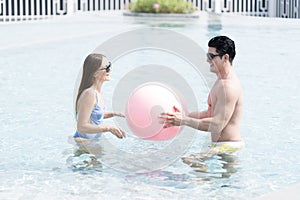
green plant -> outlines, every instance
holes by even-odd
[[[184,0],[135,0],[137,1],[132,1],[129,5],[129,10],[133,12],[152,13],[191,13],[195,11],[195,7],[191,2],[187,2]]]

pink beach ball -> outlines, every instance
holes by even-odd
[[[161,84],[155,83],[147,83],[141,85],[134,90],[129,97],[127,105],[125,114],[127,123],[133,133],[137,136],[142,139],[160,141],[173,139],[181,130],[183,128],[179,126],[175,126],[167,128],[163,128],[164,124],[160,123],[163,120],[159,118],[160,113],[165,112],[175,112],[174,106],[183,112],[183,107],[174,92],[167,87]]]

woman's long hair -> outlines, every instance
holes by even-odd
[[[94,84],[95,80],[94,74],[101,66],[104,55],[95,53],[91,54],[89,54],[86,58],[84,62],[83,69],[82,77],[78,91],[77,97],[76,99],[75,110],[77,116],[78,108],[78,101],[81,95],[84,90],[90,87]]]

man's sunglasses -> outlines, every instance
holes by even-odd
[[[111,62],[109,62],[108,66],[104,67],[106,68],[99,69],[102,70],[106,70],[107,73],[110,72],[111,68]]]
[[[224,55],[218,54],[207,53],[206,55],[208,60],[210,60],[210,61],[214,59],[214,57],[219,56],[220,56],[220,57]]]

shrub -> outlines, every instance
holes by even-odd
[[[137,1],[132,1],[129,5],[129,10],[133,12],[152,13],[191,13],[195,11],[195,7],[191,2],[187,2],[184,0],[135,0]]]

